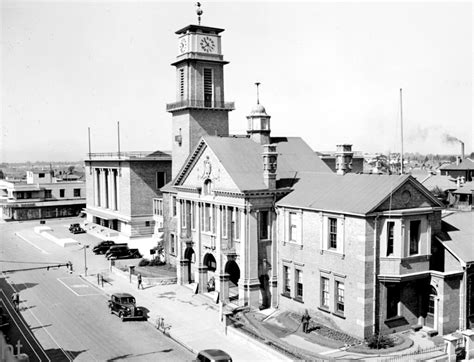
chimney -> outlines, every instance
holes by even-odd
[[[352,145],[348,144],[340,144],[342,145],[337,145],[337,149],[335,154],[336,158],[336,173],[339,175],[343,175],[351,171],[352,165],[352,160],[353,154],[352,149]]]
[[[465,148],[464,142],[463,142],[459,140],[459,141],[461,145],[461,163],[464,160],[465,156],[465,150],[464,146]]]
[[[276,145],[266,144],[263,147],[263,154],[262,152],[263,160],[263,175],[265,184],[268,189],[276,189],[276,182],[277,160],[278,155],[276,151]]]

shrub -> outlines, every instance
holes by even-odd
[[[387,348],[392,347],[394,346],[394,342],[390,336],[378,334],[374,334],[369,338],[367,340],[367,344],[369,348],[374,349],[383,349]]]
[[[156,259],[152,259],[149,264],[151,266],[158,266],[166,264],[166,263],[162,261],[161,262],[159,258],[154,258]]]
[[[141,266],[146,266],[150,264],[150,261],[147,259],[143,258],[139,261],[138,266],[143,267]]]

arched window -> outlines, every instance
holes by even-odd
[[[208,271],[212,271],[212,272],[216,270],[216,261],[213,255],[209,253],[207,253],[204,257],[203,264],[208,267]]]
[[[210,179],[206,179],[204,182],[203,193],[205,195],[210,195],[212,190],[212,181]]]

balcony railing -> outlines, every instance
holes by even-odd
[[[173,111],[186,108],[207,109],[229,110],[234,110],[235,106],[234,102],[210,101],[192,99],[166,104],[166,111]]]
[[[171,152],[153,151],[131,151],[127,152],[118,152],[96,153],[87,153],[87,159],[91,160],[108,159],[113,159],[128,160],[135,159],[158,160],[171,160]]]

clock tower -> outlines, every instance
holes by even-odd
[[[224,65],[229,63],[224,61],[221,49],[221,38],[220,34],[225,29],[196,25],[190,25],[177,31],[178,39],[178,52],[177,59],[172,65],[176,67],[176,102],[167,104],[167,111],[172,114],[172,177],[174,178],[181,168],[186,159],[201,137],[205,135],[217,135],[228,136],[229,128],[228,113],[234,109],[234,102],[224,102]]]

